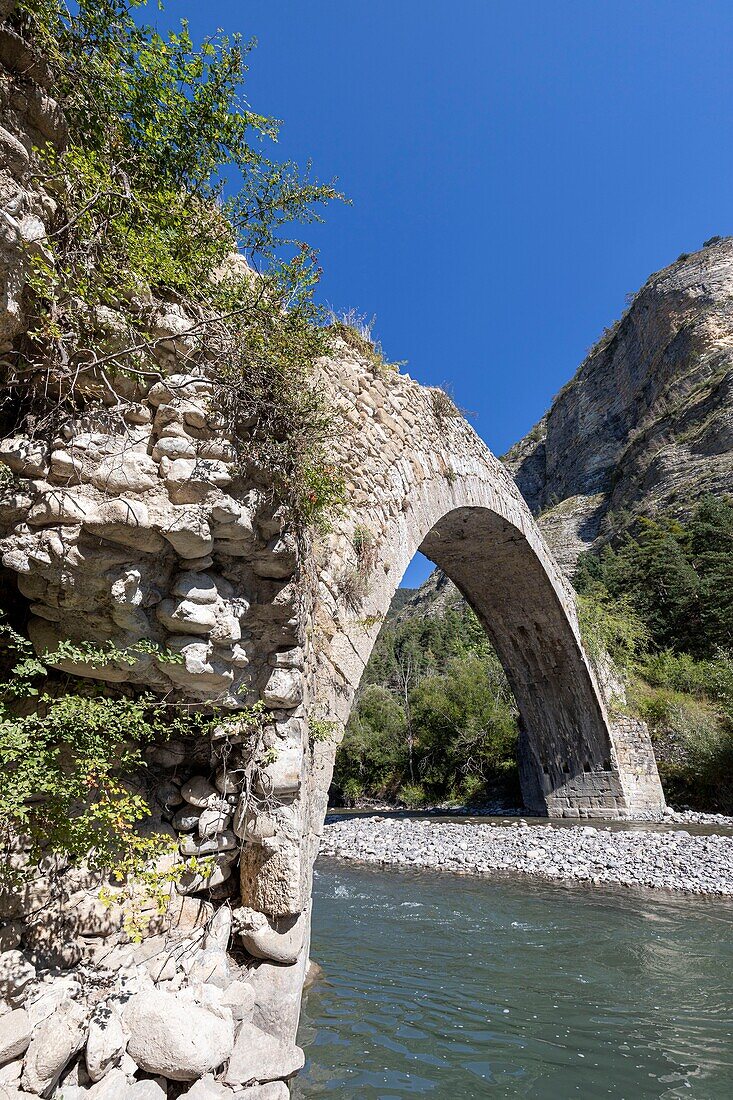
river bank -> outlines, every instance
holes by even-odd
[[[324,829],[320,855],[356,862],[409,869],[438,870],[478,875],[519,874],[549,880],[652,888],[723,897],[733,896],[733,837],[725,835],[694,835],[680,828],[661,832],[641,829],[583,825],[557,827],[550,823],[530,825],[523,821],[499,824],[459,823],[377,817],[361,817],[329,822]]]

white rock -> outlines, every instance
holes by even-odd
[[[287,1085],[282,1081],[275,1081],[260,1085],[256,1085],[245,1089],[237,1093],[237,1100],[289,1100],[290,1095],[290,1091]]]
[[[177,578],[172,589],[173,595],[196,603],[209,604],[216,603],[219,598],[219,593],[214,579],[209,575],[203,572],[183,572]]]
[[[188,600],[177,601],[170,599],[164,599],[155,610],[159,620],[167,629],[180,634],[209,634],[217,624],[217,618],[214,610],[211,605],[206,605]]]
[[[98,1082],[112,1069],[118,1066],[126,1049],[129,1036],[129,1032],[123,1021],[116,1005],[108,1004],[98,1009],[90,1023],[86,1047],[86,1062],[87,1070],[92,1081]]]
[[[163,1086],[162,1079],[160,1078],[155,1080],[151,1079],[136,1081],[129,1085],[125,1100],[166,1100],[167,1094],[167,1089]]]
[[[197,857],[201,858],[236,849],[238,842],[233,832],[227,830],[207,840],[197,841],[194,837],[187,836],[182,842],[179,847],[180,854],[186,857]]]
[[[53,1087],[71,1058],[82,1049],[87,1033],[88,1013],[80,1004],[69,1000],[60,1005],[55,1013],[35,1028],[26,1055],[22,1081],[23,1090],[45,1096]]]
[[[0,1017],[0,1065],[11,1062],[24,1053],[30,1043],[31,1035],[31,1023],[27,1012],[23,1008],[18,1008]]]
[[[181,1094],[180,1100],[184,1097],[188,1100],[232,1100],[232,1091],[215,1079],[212,1074],[207,1074],[192,1085],[185,1093]]]
[[[303,1067],[305,1058],[302,1050],[294,1045],[288,1046],[250,1023],[242,1022],[224,1079],[227,1084],[234,1086],[244,1085],[256,1082],[266,1082],[291,1077]]]
[[[35,967],[26,959],[22,952],[16,949],[12,949],[1,953],[0,958],[0,997],[4,998],[14,1007],[19,1006],[24,1002],[29,985],[36,977]]]
[[[302,702],[302,676],[299,670],[288,668],[274,668],[263,693],[263,700],[268,707],[290,709],[297,707]]]
[[[130,1085],[129,1076],[120,1068],[112,1068],[106,1075],[88,1089],[83,1091],[84,1098],[90,1100],[128,1100]],[[63,1095],[59,1100],[66,1100],[66,1089],[64,1086]]]
[[[91,476],[92,484],[97,488],[110,494],[123,494],[127,492],[141,493],[154,488],[159,484],[157,466],[146,452],[129,449],[119,454],[103,459]]]
[[[303,766],[303,749],[300,740],[289,740],[285,742],[278,741],[276,747],[278,754],[277,759],[257,772],[257,786],[264,793],[278,796],[294,793],[300,789]]]
[[[165,529],[161,533],[171,544],[180,557],[186,559],[193,559],[208,555],[213,548],[214,543],[209,525],[198,509],[182,508],[176,510],[176,515],[172,523]]]
[[[149,1073],[160,1074],[170,1079],[180,1081],[194,1080],[214,1070],[228,1059],[233,1047],[233,1025],[231,1016],[223,1018],[208,1010],[175,995],[155,990],[135,995],[123,1008],[123,1017],[130,1030],[128,1052],[140,1068]]]
[[[181,786],[181,795],[187,803],[200,808],[207,808],[219,802],[220,796],[216,789],[204,776],[199,775],[193,777]]]
[[[198,832],[201,840],[206,840],[211,839],[227,830],[231,822],[231,815],[220,806],[216,806],[202,810],[198,820]]]
[[[252,986],[243,980],[235,980],[224,989],[221,1002],[223,1006],[229,1007],[232,1012],[235,1021],[250,1020],[254,1006],[254,990]]]
[[[233,911],[234,926],[245,949],[256,958],[267,959],[285,965],[291,965],[295,963],[303,946],[305,933],[307,929],[307,917],[305,913],[295,918],[270,918],[248,907],[243,907]]]

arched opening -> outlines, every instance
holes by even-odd
[[[404,510],[375,555],[368,591],[358,614],[344,615],[344,629],[351,659],[347,662],[349,683],[341,689],[338,707],[343,722],[404,569],[418,549],[451,579],[477,617],[501,663],[517,704],[519,730],[517,755],[523,805],[528,812],[553,816],[624,816],[645,805],[659,804],[661,791],[648,740],[639,730],[624,731],[621,745],[610,724],[600,689],[580,643],[572,594],[547,553],[530,519],[478,503],[459,504],[449,508],[420,509],[426,533],[405,519]]]

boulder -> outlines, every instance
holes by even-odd
[[[4,998],[14,1007],[20,1006],[26,998],[28,987],[36,978],[36,969],[18,949],[11,949],[0,954],[0,998]]]
[[[237,1100],[289,1100],[290,1095],[290,1091],[286,1083],[282,1081],[275,1081],[264,1084],[252,1086],[237,1093]]]
[[[215,1078],[211,1074],[207,1074],[194,1083],[186,1092],[181,1094],[179,1100],[183,1100],[184,1096],[188,1100],[232,1100],[232,1091]]]
[[[233,1025],[231,1014],[219,1015],[181,996],[157,990],[149,990],[133,996],[123,1008],[123,1019],[130,1032],[128,1052],[141,1070],[179,1081],[192,1081],[216,1069],[229,1058],[233,1047]]]
[[[28,1047],[31,1037],[31,1023],[27,1012],[23,1008],[18,1008],[0,1017],[0,1066],[20,1057]]]
[[[263,693],[263,700],[267,706],[274,708],[291,709],[297,707],[301,702],[303,697],[302,688],[302,674],[298,669],[290,668],[275,668],[271,674]]]
[[[242,1022],[224,1079],[227,1084],[234,1087],[259,1082],[275,1081],[291,1077],[303,1067],[305,1060],[303,1050],[294,1045],[289,1045],[266,1033],[251,1023]]]
[[[88,1012],[75,1001],[68,1000],[59,1005],[55,1012],[35,1028],[26,1055],[24,1069],[21,1081],[23,1090],[42,1096],[48,1096],[72,1057],[82,1049],[86,1038],[88,1022]]]
[[[92,484],[97,488],[111,495],[117,495],[127,493],[143,493],[158,486],[158,468],[156,464],[145,451],[128,449],[121,453],[103,459],[91,475]]]
[[[90,1023],[86,1047],[86,1068],[93,1083],[99,1081],[111,1070],[119,1065],[126,1050],[129,1032],[116,1005],[106,1004],[97,1009]]]
[[[250,908],[243,907],[233,911],[234,926],[245,949],[253,956],[286,965],[291,965],[295,963],[302,949],[307,928],[307,916],[304,912],[298,916],[283,918],[270,918]]]

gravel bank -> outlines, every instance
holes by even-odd
[[[647,887],[721,896],[733,896],[733,836],[695,836],[681,830],[665,832],[607,830],[589,826],[555,828],[550,825],[528,825],[522,822],[506,826],[460,824],[370,817],[333,823],[325,826],[321,847],[321,855],[371,864],[478,874],[519,873],[557,880]]]

